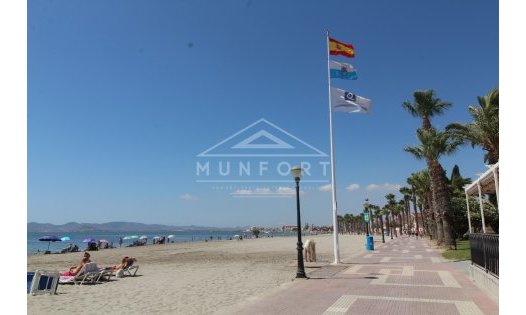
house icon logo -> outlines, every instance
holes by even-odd
[[[196,182],[212,184],[212,189],[231,191],[230,195],[234,197],[290,197],[295,195],[295,188],[288,186],[292,184],[291,169],[294,165],[300,165],[304,174],[302,182],[314,186],[329,182],[329,169],[330,165],[327,154],[265,119],[260,119],[242,129],[197,155],[195,170],[196,174]],[[304,190],[307,185],[303,185]]]
[[[325,153],[304,141],[291,134],[265,119],[260,119],[237,132],[206,150],[196,156],[200,158],[211,157],[328,157]]]

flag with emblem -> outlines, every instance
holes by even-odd
[[[346,44],[338,41],[332,38],[329,38],[329,47],[330,55],[342,55],[346,57],[352,58],[355,57],[354,48],[351,44]]]
[[[364,113],[368,113],[370,109],[371,105],[371,100],[357,95],[353,93],[337,88],[331,87],[331,110],[334,112]]]
[[[356,80],[357,76],[356,69],[351,65],[350,64],[333,61],[332,60],[328,63],[330,63],[330,77],[333,78],[343,79],[350,80]]]

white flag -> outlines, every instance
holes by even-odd
[[[341,89],[331,87],[331,103],[332,111],[335,112],[363,113],[368,113],[370,109],[371,105],[371,100],[362,97],[350,92],[345,91]]]

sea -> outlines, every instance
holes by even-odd
[[[113,244],[114,247],[119,247],[119,239],[128,236],[147,237],[147,244],[152,244],[153,237],[160,236],[158,237],[173,235],[176,237],[169,240],[176,242],[201,242],[213,240],[229,240],[234,238],[234,235],[238,235],[244,238],[249,238],[253,237],[251,232],[239,230],[239,231],[194,230],[158,231],[154,233],[150,232],[131,231],[125,232],[109,232],[105,231],[91,232],[74,232],[58,234],[56,233],[28,233],[27,238],[27,254],[30,255],[44,252],[48,250],[54,253],[60,251],[71,243],[76,245],[82,250],[86,248],[87,243],[82,242],[87,239],[105,240]],[[289,231],[283,232],[260,232],[259,238],[270,237],[292,237],[297,236],[296,232]],[[39,241],[40,238],[51,235],[60,238],[67,236],[71,239],[68,241],[61,241],[55,242]],[[123,247],[128,246],[138,239],[123,240]]]

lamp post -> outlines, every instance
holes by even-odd
[[[363,203],[364,208],[364,212],[369,216],[369,205],[368,198],[366,198],[364,204]],[[366,236],[369,236],[369,221],[366,221]],[[369,218],[370,220],[370,217]]]
[[[300,166],[294,166],[291,170],[291,172],[296,184],[297,221],[297,231],[298,235],[297,250],[297,258],[298,264],[297,269],[296,278],[307,278],[304,268],[303,253],[303,246],[301,236],[301,225],[300,210],[299,187],[299,183],[301,179],[302,174],[302,170]]]

